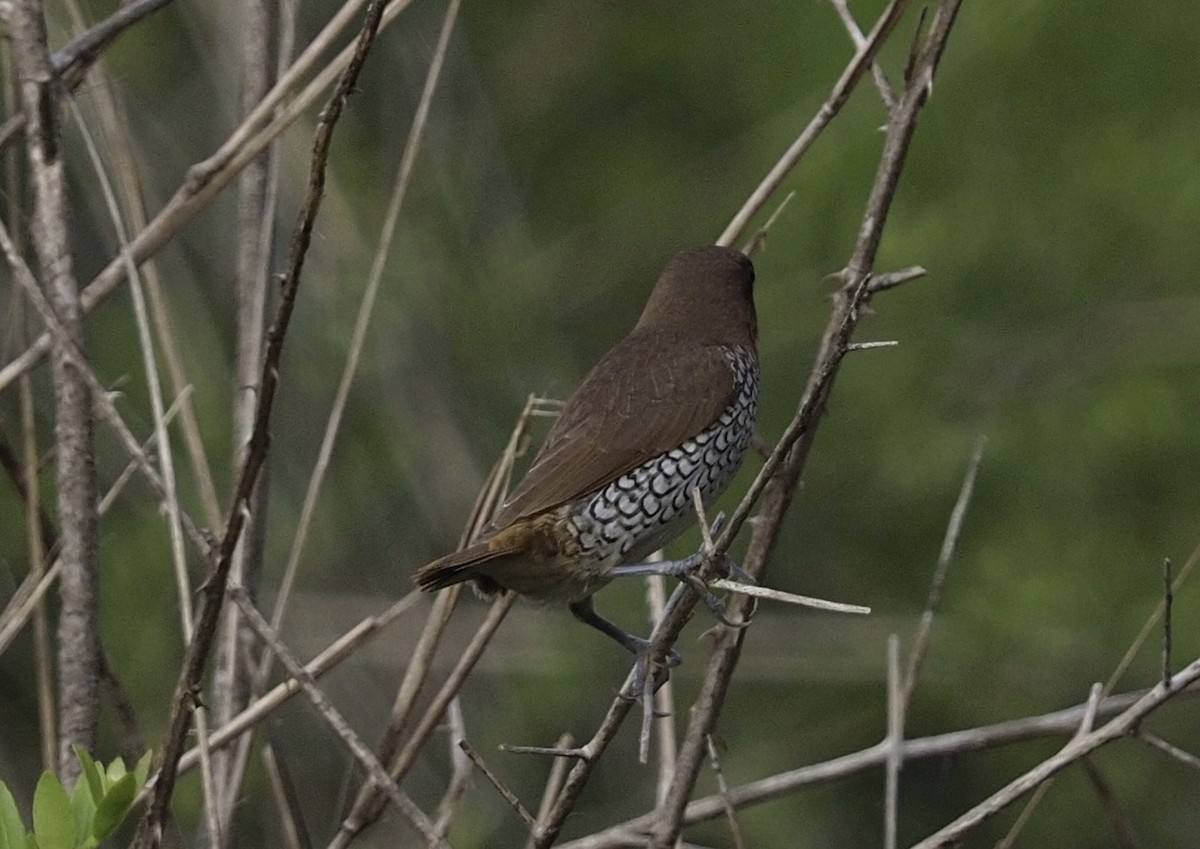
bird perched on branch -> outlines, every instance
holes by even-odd
[[[471,579],[486,595],[508,590],[537,601],[565,603],[576,617],[604,633],[641,658],[649,642],[627,632],[595,612],[591,595],[616,576],[654,573],[679,575],[698,559],[650,564],[641,562],[696,520],[692,491],[696,488],[706,506],[721,494],[739,468],[754,431],[758,395],[757,322],[753,299],[754,268],[748,257],[734,249],[710,246],[685,250],[673,258],[659,277],[635,328],[596,365],[567,402],[528,471],[491,522],[471,545],[422,567],[414,577],[422,589],[435,590]]]

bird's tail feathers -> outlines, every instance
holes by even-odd
[[[438,559],[424,566],[415,573],[414,579],[421,589],[427,591],[437,590],[475,578],[484,577],[479,574],[480,566],[493,560],[513,554],[514,551],[501,548],[491,549],[486,541],[466,548]]]

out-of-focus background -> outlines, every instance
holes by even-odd
[[[719,729],[731,784],[867,747],[885,733],[885,638],[895,632],[910,646],[950,513],[977,436],[988,437],[979,480],[907,726],[915,737],[1076,705],[1109,676],[1161,596],[1163,558],[1182,568],[1200,541],[1200,77],[1200,11],[1191,1],[1160,4],[965,2],[908,160],[878,260],[880,271],[920,263],[929,275],[876,298],[857,341],[898,340],[899,346],[850,355],[768,574],[777,588],[871,605],[864,619],[767,606],[751,628]],[[411,588],[412,570],[453,548],[472,503],[529,392],[564,398],[588,368],[634,323],[657,272],[678,248],[712,241],[824,99],[853,50],[832,8],[817,0],[750,4],[467,3],[463,7],[300,574],[284,636],[304,658]],[[329,183],[284,360],[273,438],[264,598],[271,599],[288,550],[444,5],[418,0],[380,38],[334,140]],[[885,112],[868,79],[784,186],[796,194],[756,259],[763,373],[761,436],[774,440],[793,414],[830,307],[831,277],[848,260],[880,150]],[[494,751],[498,743],[551,744],[564,731],[590,736],[629,664],[617,649],[562,611],[517,606],[462,694],[471,739],[529,805],[535,805],[549,764]],[[104,61],[130,114],[152,211],[236,124],[236,13],[175,3],[123,37]],[[101,524],[103,639],[152,745],[159,739],[181,652],[166,527],[146,487],[135,483]],[[229,189],[158,257],[222,493],[230,486],[232,195]],[[884,780],[880,771],[746,810],[739,818],[749,846],[858,847],[879,844]],[[1192,847],[1199,832],[1197,772],[1129,740],[1096,757],[1141,847]],[[1055,749],[1057,740],[905,766],[900,793],[900,842],[919,840]],[[397,624],[327,679],[327,691],[368,742],[379,734],[420,622]],[[0,658],[0,775],[26,800],[39,771],[30,636],[26,631]],[[279,714],[306,815],[318,836],[334,825],[348,757],[303,703]],[[120,408],[143,436],[151,423],[128,291],[122,290],[87,320],[88,348],[104,381],[121,384]],[[1118,844],[1085,772],[1074,767],[1054,784],[1016,845],[1070,849]],[[566,835],[585,834],[652,806],[654,771],[634,766],[634,722],[586,791]],[[69,132],[79,278],[89,280],[116,248],[75,130]],[[456,846],[519,846],[524,826],[481,780],[453,837]],[[279,228],[286,241],[305,181],[314,111],[284,136]],[[0,599],[6,600],[27,569],[21,507],[9,483],[0,486]],[[1174,654],[1181,663],[1200,655],[1200,593],[1190,584],[1175,600]],[[677,698],[689,704],[707,655],[702,614],[682,639]],[[1153,717],[1152,730],[1194,752],[1200,715],[1186,698]],[[603,590],[597,606],[631,628],[646,629],[642,586],[631,582]],[[241,846],[278,844],[277,824],[250,802],[237,822]],[[1152,686],[1159,674],[1159,639],[1154,636],[1116,689]],[[422,804],[435,799],[450,767],[430,760],[405,785]],[[882,55],[886,71],[898,80],[917,19],[910,14]],[[468,601],[438,662],[450,663],[483,611]],[[110,431],[100,427],[100,481],[113,481],[124,459]],[[335,6],[300,4],[300,44],[311,38]],[[687,832],[700,845],[733,845],[722,824]],[[1009,810],[969,844],[990,847],[1012,824]],[[19,409],[12,389],[0,397],[0,424],[15,433]],[[4,293],[3,363],[17,354]],[[732,505],[757,469],[752,458],[726,500]],[[361,846],[398,845],[386,827],[362,839]],[[244,793],[250,800],[267,792],[256,766]],[[865,28],[883,4],[851,4]],[[48,445],[53,408],[36,410]],[[670,548],[681,555],[698,544],[693,532]],[[196,776],[186,777],[180,799],[198,797]],[[117,746],[107,719],[102,746]]]

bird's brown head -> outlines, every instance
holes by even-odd
[[[753,299],[754,268],[750,259],[740,251],[720,246],[703,246],[682,251],[669,262],[655,285],[637,325],[636,330],[677,331],[697,341],[754,348],[757,335],[757,322]]]

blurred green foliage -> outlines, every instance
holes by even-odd
[[[881,271],[920,263],[929,276],[878,297],[858,339],[898,339],[899,347],[852,354],[842,373],[768,578],[779,588],[868,604],[876,611],[868,622],[776,609],[751,632],[720,728],[730,782],[746,781],[874,744],[885,731],[884,644],[890,630],[909,644],[975,437],[988,436],[980,478],[908,724],[909,734],[935,733],[1074,705],[1109,674],[1159,599],[1163,557],[1182,567],[1200,540],[1200,293],[1200,170],[1197,166],[1200,7],[1184,0],[1156,5],[1016,1],[965,4],[917,134],[878,259]],[[302,562],[301,596],[284,632],[305,656],[410,587],[410,572],[454,545],[476,491],[530,391],[561,397],[633,322],[661,265],[680,247],[712,240],[826,96],[852,48],[826,3],[569,4],[565,2],[465,3],[332,466]],[[285,358],[273,443],[266,599],[271,599],[289,547],[398,161],[444,6],[420,0],[381,38],[336,136],[328,190]],[[785,185],[797,194],[756,261],[765,382],[760,429],[771,440],[791,419],[828,312],[829,279],[848,259],[878,156],[885,113],[868,80]],[[106,60],[133,124],[152,209],[236,124],[235,16],[177,3],[122,38]],[[463,712],[477,749],[591,734],[627,662],[564,613],[518,607],[464,693]],[[135,482],[102,525],[104,642],[151,743],[159,736],[181,651],[165,526],[148,490]],[[233,250],[229,190],[159,257],[221,492],[229,483]],[[747,845],[805,847],[877,846],[881,832],[882,774],[834,783],[745,812]],[[1192,847],[1199,829],[1196,774],[1126,741],[1095,758],[1144,846]],[[919,839],[1054,750],[1046,741],[904,767],[900,841]],[[324,836],[333,822],[348,758],[304,704],[280,712],[310,828]],[[0,773],[26,798],[39,771],[29,633],[0,657]],[[330,693],[369,741],[383,722],[414,631],[405,625],[326,679]],[[1112,831],[1083,772],[1062,775],[1017,844],[1079,849],[1112,844]],[[146,435],[150,416],[127,295],[119,294],[88,319],[89,346],[103,380],[123,383],[122,411]],[[576,836],[644,811],[653,801],[653,769],[631,769],[636,741],[628,728],[567,827]],[[80,276],[96,272],[116,250],[82,157],[73,160]],[[517,845],[522,824],[482,785],[452,837],[458,847]],[[306,170],[312,114],[285,137],[279,232],[287,240]],[[26,571],[21,511],[9,486],[0,487],[0,598]],[[1191,585],[1176,599],[1175,653],[1181,661],[1200,655],[1199,592]],[[488,758],[531,807],[549,769],[543,761],[493,754]],[[1196,707],[1184,701],[1154,718],[1151,729],[1185,746],[1200,734]],[[688,705],[706,656],[699,620],[685,633],[678,699]],[[599,609],[643,628],[642,589],[627,584],[600,593]],[[257,803],[239,815],[246,846],[277,844],[277,824]],[[411,776],[417,802],[434,804],[450,765],[429,761]],[[1158,677],[1157,638],[1140,654],[1122,688],[1148,686]],[[895,81],[916,20],[911,15],[883,56]],[[100,478],[110,484],[125,458],[102,427]],[[300,8],[304,43],[335,7],[325,1]],[[44,448],[53,425],[45,369],[36,374]],[[992,845],[1014,820],[1008,811],[969,845]],[[705,845],[732,845],[723,825],[688,832]],[[16,433],[16,394],[0,400],[0,422]],[[865,28],[882,3],[852,3]],[[394,845],[387,825],[362,845]],[[198,794],[195,775],[186,777],[181,808]],[[184,502],[196,511],[190,474],[183,471]],[[467,604],[461,635],[480,615]],[[246,794],[266,797],[257,773]],[[5,336],[4,362],[19,348]]]

